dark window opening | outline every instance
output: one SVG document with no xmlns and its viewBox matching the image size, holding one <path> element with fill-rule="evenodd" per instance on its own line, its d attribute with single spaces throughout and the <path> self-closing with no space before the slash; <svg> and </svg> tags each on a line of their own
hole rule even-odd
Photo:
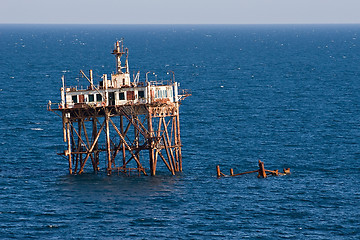
<svg viewBox="0 0 360 240">
<path fill-rule="evenodd" d="M 119 95 L 119 100 L 125 100 L 125 93 L 124 92 L 120 92 Z"/>
<path fill-rule="evenodd" d="M 102 97 L 101 94 L 96 94 L 96 100 L 97 102 L 101 102 L 102 101 Z"/>
<path fill-rule="evenodd" d="M 77 103 L 77 96 L 72 96 L 72 101 L 75 103 Z"/>
<path fill-rule="evenodd" d="M 88 95 L 89 102 L 94 102 L 94 95 L 92 94 L 90 95 Z"/>
<path fill-rule="evenodd" d="M 115 105 L 115 93 L 113 92 L 109 92 L 109 104 L 111 105 Z"/>
<path fill-rule="evenodd" d="M 144 98 L 144 91 L 138 91 L 138 94 L 139 98 Z"/>
</svg>

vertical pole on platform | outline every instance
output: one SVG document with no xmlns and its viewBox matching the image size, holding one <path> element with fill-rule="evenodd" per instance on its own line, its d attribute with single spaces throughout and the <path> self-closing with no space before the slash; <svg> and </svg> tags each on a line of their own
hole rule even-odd
<svg viewBox="0 0 360 240">
<path fill-rule="evenodd" d="M 177 134 L 177 138 L 178 144 L 177 142 L 178 147 L 179 151 L 178 149 L 179 164 L 180 168 L 179 171 L 182 172 L 182 161 L 181 144 L 180 131 L 180 127 L 179 110 L 179 105 L 180 104 L 176 103 L 176 120 L 177 124 L 176 122 Z"/>
<path fill-rule="evenodd" d="M 90 68 L 89 72 L 90 82 L 90 89 L 93 90 L 93 72 Z"/>
<path fill-rule="evenodd" d="M 63 129 L 63 141 L 66 142 L 67 140 L 67 134 L 66 125 L 67 119 L 65 115 L 65 114 L 64 110 L 62 113 Z"/>
<path fill-rule="evenodd" d="M 138 119 L 136 115 L 132 115 L 131 118 L 133 123 L 134 123 L 133 127 L 134 125 L 134 144 L 136 148 L 136 150 L 139 146 L 139 132 L 137 128 L 136 127 L 137 123 L 138 125 Z M 138 173 L 140 174 L 140 166 L 137 162 Z M 137 159 L 141 160 L 139 158 L 139 153 L 136 154 Z"/>
<path fill-rule="evenodd" d="M 67 135 L 66 133 L 67 139 L 67 143 L 68 147 L 67 152 L 68 156 L 69 168 L 69 174 L 72 174 L 72 161 L 71 144 L 70 127 L 69 119 L 67 117 L 66 120 L 66 127 Z"/>
<path fill-rule="evenodd" d="M 156 168 L 154 162 L 154 148 L 153 135 L 152 118 L 152 110 L 153 109 L 149 108 L 148 113 L 148 126 L 149 136 L 148 141 L 150 146 L 149 147 L 149 155 L 150 167 L 150 171 L 152 176 L 155 176 L 156 172 Z"/>
<path fill-rule="evenodd" d="M 110 138 L 109 121 L 109 112 L 107 108 L 105 110 L 105 119 L 106 137 L 106 141 L 107 159 L 107 174 L 110 175 L 111 175 L 111 167 L 112 169 L 111 162 L 111 151 Z"/>
<path fill-rule="evenodd" d="M 217 177 L 220 178 L 221 176 L 220 168 L 218 164 L 216 167 L 217 175 Z"/>
<path fill-rule="evenodd" d="M 264 166 L 264 162 L 263 162 L 259 160 L 259 172 L 258 177 L 262 177 L 265 178 L 267 177 L 266 174 Z"/>
</svg>

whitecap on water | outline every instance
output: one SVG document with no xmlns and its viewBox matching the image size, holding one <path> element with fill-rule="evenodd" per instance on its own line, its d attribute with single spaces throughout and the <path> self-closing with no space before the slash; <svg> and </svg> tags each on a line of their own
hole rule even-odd
<svg viewBox="0 0 360 240">
<path fill-rule="evenodd" d="M 44 129 L 40 128 L 31 128 L 31 130 L 36 131 L 42 131 Z"/>
</svg>

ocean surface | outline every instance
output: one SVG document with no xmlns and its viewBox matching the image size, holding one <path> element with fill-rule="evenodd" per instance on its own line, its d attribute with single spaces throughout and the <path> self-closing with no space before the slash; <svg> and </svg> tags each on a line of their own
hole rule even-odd
<svg viewBox="0 0 360 240">
<path fill-rule="evenodd" d="M 148 25 L 0 25 L 0 239 L 33 239 L 360 239 L 360 25 Z M 47 101 L 59 102 L 62 74 L 71 85 L 80 85 L 79 70 L 93 69 L 95 78 L 115 71 L 115 59 L 111 52 L 115 41 L 125 38 L 125 46 L 129 48 L 130 72 L 141 71 L 142 81 L 147 71 L 156 71 L 160 76 L 170 70 L 174 71 L 176 79 L 184 89 L 191 89 L 193 95 L 182 102 L 180 113 L 183 161 L 183 173 L 173 177 L 166 170 L 154 177 L 94 174 L 90 171 L 78 176 L 68 175 L 68 162 L 56 153 L 63 148 L 61 118 L 46 110 Z M 263 160 L 267 169 L 291 168 L 291 175 L 259 179 L 256 174 L 220 178 L 216 178 L 216 164 L 226 175 L 232 167 L 236 173 L 258 169 L 258 159 Z"/>
</svg>

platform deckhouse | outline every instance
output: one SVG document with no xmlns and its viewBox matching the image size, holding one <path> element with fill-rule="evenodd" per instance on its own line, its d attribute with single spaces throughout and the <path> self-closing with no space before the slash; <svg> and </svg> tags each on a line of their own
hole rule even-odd
<svg viewBox="0 0 360 240">
<path fill-rule="evenodd" d="M 178 102 L 181 98 L 186 96 L 187 92 L 183 95 L 178 95 L 178 83 L 174 81 L 175 76 L 173 72 L 171 72 L 169 80 L 163 81 L 149 81 L 148 76 L 149 71 L 146 75 L 145 82 L 139 82 L 140 72 L 135 75 L 133 81 L 131 81 L 128 62 L 128 48 L 124 49 L 122 42 L 117 41 L 114 49 L 112 53 L 116 56 L 116 73 L 112 74 L 109 79 L 107 74 L 103 74 L 101 80 L 97 86 L 94 86 L 92 70 L 89 71 L 89 77 L 82 71 L 79 72 L 89 81 L 89 85 L 87 89 L 79 89 L 76 87 L 65 87 L 64 77 L 63 80 L 63 88 L 61 88 L 61 103 L 58 108 L 69 108 L 84 107 L 85 104 L 93 107 L 97 107 L 114 105 L 137 104 L 150 104 L 156 102 Z M 121 58 L 125 54 L 125 66 L 122 67 Z"/>
</svg>

